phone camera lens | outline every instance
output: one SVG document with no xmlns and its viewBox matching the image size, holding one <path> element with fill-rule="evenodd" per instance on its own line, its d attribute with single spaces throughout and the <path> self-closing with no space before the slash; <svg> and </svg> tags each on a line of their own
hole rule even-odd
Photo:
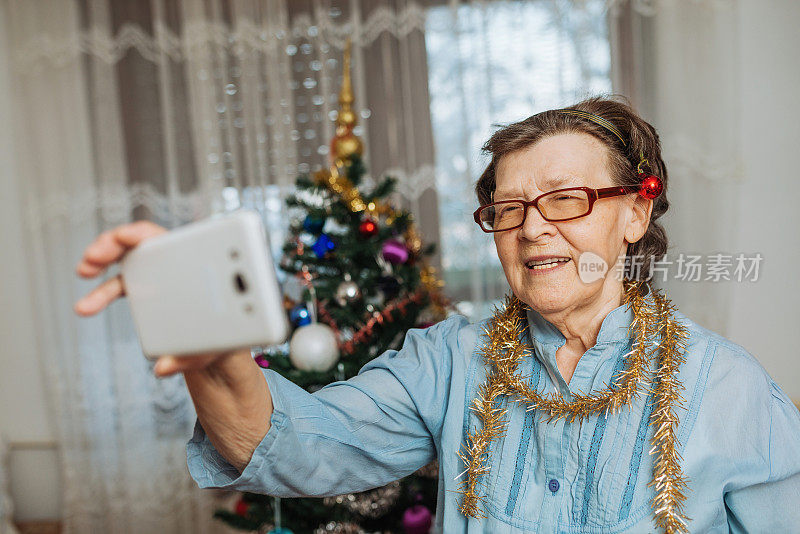
<svg viewBox="0 0 800 534">
<path fill-rule="evenodd" d="M 230 257 L 234 260 L 238 259 L 239 255 L 239 254 L 238 250 L 234 249 L 231 249 L 229 253 Z"/>
<path fill-rule="evenodd" d="M 241 293 L 245 293 L 247 290 L 247 285 L 243 276 L 241 273 L 236 273 L 234 279 L 237 290 Z"/>
</svg>

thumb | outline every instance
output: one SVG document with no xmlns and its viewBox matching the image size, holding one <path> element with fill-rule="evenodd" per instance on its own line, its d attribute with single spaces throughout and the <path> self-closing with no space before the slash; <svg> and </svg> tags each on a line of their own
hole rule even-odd
<svg viewBox="0 0 800 534">
<path fill-rule="evenodd" d="M 177 371 L 177 363 L 175 357 L 171 355 L 168 355 L 159 357 L 154 367 L 154 374 L 158 377 L 164 377 L 173 374 Z"/>
<path fill-rule="evenodd" d="M 154 374 L 159 378 L 171 375 L 180 372 L 191 371 L 203 369 L 217 359 L 224 355 L 230 353 L 206 353 L 189 356 L 161 355 L 154 367 Z"/>
</svg>

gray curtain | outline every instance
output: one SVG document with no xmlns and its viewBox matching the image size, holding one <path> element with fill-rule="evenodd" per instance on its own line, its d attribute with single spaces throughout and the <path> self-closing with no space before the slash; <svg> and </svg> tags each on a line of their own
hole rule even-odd
<svg viewBox="0 0 800 534">
<path fill-rule="evenodd" d="M 742 254 L 745 268 L 752 268 L 754 253 L 736 250 L 738 225 L 738 188 L 745 178 L 741 153 L 740 92 L 740 73 L 738 61 L 740 55 L 739 0 L 702 0 L 691 2 L 625 0 L 612 2 L 609 18 L 612 53 L 612 74 L 615 90 L 628 96 L 645 119 L 655 126 L 661 138 L 662 154 L 669 172 L 668 196 L 671 206 L 663 221 L 670 240 L 670 247 L 663 263 L 668 275 L 656 277 L 656 283 L 664 287 L 681 310 L 707 328 L 728 336 L 729 314 L 736 277 L 737 257 Z M 680 276 L 678 262 L 688 262 L 693 256 L 702 267 L 698 279 Z M 727 279 L 714 272 L 727 272 Z"/>
</svg>

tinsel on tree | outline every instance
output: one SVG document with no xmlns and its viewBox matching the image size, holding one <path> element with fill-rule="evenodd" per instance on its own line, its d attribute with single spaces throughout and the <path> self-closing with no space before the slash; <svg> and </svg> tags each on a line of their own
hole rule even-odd
<svg viewBox="0 0 800 534">
<path fill-rule="evenodd" d="M 415 228 L 412 213 L 393 207 L 389 201 L 397 180 L 387 176 L 368 186 L 363 183 L 366 172 L 361 156 L 364 146 L 353 130 L 357 122 L 350 79 L 350 42 L 344 53 L 343 75 L 335 135 L 330 147 L 329 168 L 296 178 L 296 191 L 286 199 L 292 219 L 279 266 L 299 291 L 290 292 L 288 283 L 284 288 L 284 305 L 293 328 L 288 346 L 269 347 L 256 356 L 256 361 L 313 393 L 327 384 L 355 376 L 365 364 L 388 349 L 399 349 L 408 329 L 428 327 L 445 318 L 451 306 L 441 291 L 441 283 L 426 258 L 435 252 L 435 244 L 425 246 Z M 279 498 L 244 492 L 233 510 L 218 510 L 214 515 L 229 525 L 244 530 L 264 532 L 324 533 L 329 532 L 352 533 L 368 532 L 422 534 L 429 531 L 437 500 L 438 466 L 436 460 L 406 478 L 366 492 L 321 498 Z"/>
</svg>

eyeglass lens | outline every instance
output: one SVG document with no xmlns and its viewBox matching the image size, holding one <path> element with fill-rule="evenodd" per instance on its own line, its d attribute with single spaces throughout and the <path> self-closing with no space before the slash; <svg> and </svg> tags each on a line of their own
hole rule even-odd
<svg viewBox="0 0 800 534">
<path fill-rule="evenodd" d="M 588 194 L 585 190 L 575 189 L 577 190 L 558 191 L 545 195 L 539 199 L 538 206 L 544 218 L 553 221 L 568 219 L 588 214 L 590 204 Z M 505 202 L 492 204 L 485 207 L 480 213 L 481 224 L 487 229 L 497 231 L 511 228 L 521 225 L 526 215 L 523 202 Z"/>
</svg>

